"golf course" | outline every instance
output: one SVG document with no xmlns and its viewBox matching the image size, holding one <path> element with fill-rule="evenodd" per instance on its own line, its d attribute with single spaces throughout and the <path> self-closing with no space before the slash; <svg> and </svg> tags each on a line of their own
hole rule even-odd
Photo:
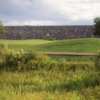
<svg viewBox="0 0 100 100">
<path fill-rule="evenodd" d="M 33 51 L 42 51 L 46 52 L 44 51 L 53 52 L 92 52 L 96 53 L 99 48 L 100 50 L 100 39 L 98 38 L 82 38 L 80 39 L 74 39 L 58 40 L 51 40 L 53 41 L 49 40 L 41 40 L 37 39 L 29 40 L 0 40 L 0 43 L 7 43 L 10 49 L 19 50 L 17 49 L 22 49 L 28 51 L 28 50 Z"/>
</svg>

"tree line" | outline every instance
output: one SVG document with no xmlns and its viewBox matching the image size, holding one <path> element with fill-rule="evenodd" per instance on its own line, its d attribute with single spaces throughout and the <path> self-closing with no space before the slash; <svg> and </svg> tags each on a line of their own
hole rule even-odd
<svg viewBox="0 0 100 100">
<path fill-rule="evenodd" d="M 93 32 L 94 30 L 93 34 L 94 32 L 94 37 L 100 37 L 100 17 L 96 17 L 94 20 L 94 29 Z M 0 21 L 0 34 L 5 33 L 6 29 L 5 31 L 2 21 Z"/>
</svg>

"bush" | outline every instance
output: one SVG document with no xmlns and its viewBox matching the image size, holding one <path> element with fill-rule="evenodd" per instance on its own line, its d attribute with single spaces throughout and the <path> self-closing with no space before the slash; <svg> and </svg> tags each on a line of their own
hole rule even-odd
<svg viewBox="0 0 100 100">
<path fill-rule="evenodd" d="M 96 37 L 100 37 L 100 17 L 98 17 L 94 19 L 95 24 L 94 27 L 95 25 L 94 33 L 95 38 Z"/>
<path fill-rule="evenodd" d="M 99 72 L 100 70 L 100 51 L 99 49 L 95 59 L 95 67 Z"/>
<path fill-rule="evenodd" d="M 2 22 L 0 20 L 0 33 L 4 33 L 5 31 L 4 27 Z"/>
<path fill-rule="evenodd" d="M 27 70 L 31 70 L 44 69 L 48 68 L 49 58 L 45 55 L 39 54 L 35 52 L 29 54 L 25 54 L 25 51 L 21 50 L 17 50 L 19 51 L 11 51 L 9 54 L 5 55 L 5 63 L 7 67 L 8 65 L 9 69 Z"/>
<path fill-rule="evenodd" d="M 25 35 L 24 32 L 19 32 L 18 34 L 19 36 L 20 41 L 21 40 L 25 39 Z"/>
<path fill-rule="evenodd" d="M 0 44 L 0 56 L 2 56 L 4 54 L 10 53 L 8 52 L 10 51 L 7 44 L 8 43 L 4 43 Z"/>
<path fill-rule="evenodd" d="M 33 53 L 30 55 L 34 56 L 30 59 L 29 58 L 26 64 L 27 69 L 39 70 L 40 69 L 48 69 L 49 68 L 49 64 L 50 58 L 45 55 L 37 53 Z M 31 56 L 29 55 L 28 55 L 29 57 Z"/>
<path fill-rule="evenodd" d="M 10 50 L 8 49 L 8 45 L 6 44 L 1 44 L 0 47 L 0 65 L 2 65 L 1 69 L 2 68 L 5 66 L 5 69 L 21 70 L 29 70 L 33 69 L 31 70 L 42 69 L 49 69 L 50 65 L 50 58 L 45 55 L 34 52 L 31 52 L 27 54 L 26 53 L 23 49 L 19 50 Z"/>
<path fill-rule="evenodd" d="M 22 50 L 20 50 L 16 51 L 12 50 L 7 54 L 5 56 L 5 66 L 6 66 L 11 69 L 18 69 L 16 68 L 20 69 L 20 64 L 23 65 L 24 65 L 25 59 L 24 51 Z"/>
</svg>

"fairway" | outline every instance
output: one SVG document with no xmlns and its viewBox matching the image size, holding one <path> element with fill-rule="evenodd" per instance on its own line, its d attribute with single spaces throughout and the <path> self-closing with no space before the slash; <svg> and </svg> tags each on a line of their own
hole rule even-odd
<svg viewBox="0 0 100 100">
<path fill-rule="evenodd" d="M 42 51 L 57 52 L 97 52 L 98 49 L 100 49 L 100 39 L 98 38 L 85 38 L 83 39 L 74 39 L 60 40 L 56 40 L 52 41 L 48 40 L 41 40 L 37 39 L 31 40 L 0 40 L 0 43 L 7 43 L 10 49 L 16 49 L 14 50 L 19 49 L 29 50 L 36 51 Z"/>
</svg>

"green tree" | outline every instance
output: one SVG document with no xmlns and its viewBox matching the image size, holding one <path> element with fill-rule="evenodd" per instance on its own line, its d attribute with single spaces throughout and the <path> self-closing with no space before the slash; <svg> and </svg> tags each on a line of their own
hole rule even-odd
<svg viewBox="0 0 100 100">
<path fill-rule="evenodd" d="M 0 22 L 0 33 L 4 33 L 5 31 L 4 27 L 1 21 Z"/>
<path fill-rule="evenodd" d="M 94 19 L 94 24 L 95 22 L 94 27 L 95 25 L 94 33 L 95 38 L 96 37 L 100 37 L 100 17 L 98 17 Z"/>
</svg>

